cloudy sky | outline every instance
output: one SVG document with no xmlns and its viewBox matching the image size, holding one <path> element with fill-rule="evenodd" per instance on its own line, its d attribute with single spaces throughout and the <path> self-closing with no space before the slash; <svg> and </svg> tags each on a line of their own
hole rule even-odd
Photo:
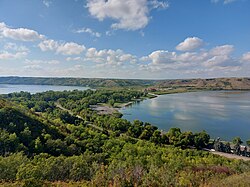
<svg viewBox="0 0 250 187">
<path fill-rule="evenodd" d="M 0 76 L 18 75 L 16 76 L 83 77 L 136 78 L 158 79 L 173 78 L 236 77 L 250 76 L 250 0 L 0 0 Z"/>
</svg>

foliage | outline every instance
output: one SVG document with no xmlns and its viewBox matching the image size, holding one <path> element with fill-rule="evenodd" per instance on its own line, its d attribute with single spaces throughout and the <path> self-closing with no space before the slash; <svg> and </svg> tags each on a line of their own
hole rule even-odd
<svg viewBox="0 0 250 187">
<path fill-rule="evenodd" d="M 208 146 L 210 137 L 205 131 L 196 133 L 188 132 L 183 132 L 178 128 L 172 128 L 167 132 L 163 132 L 153 125 L 136 120 L 131 122 L 114 115 L 100 115 L 91 109 L 90 105 L 100 103 L 108 104 L 129 102 L 144 97 L 145 92 L 126 90 L 93 90 L 79 91 L 73 91 L 55 92 L 51 91 L 32 95 L 26 92 L 15 93 L 6 95 L 0 101 L 0 180 L 9 184 L 19 183 L 24 186 L 41 186 L 47 183 L 55 185 L 60 181 L 92 186 L 199 186 L 214 181 L 224 179 L 232 175 L 250 171 L 250 163 L 248 162 L 227 159 L 199 150 Z M 214 143 L 216 150 L 228 152 L 230 145 L 218 141 Z"/>
</svg>

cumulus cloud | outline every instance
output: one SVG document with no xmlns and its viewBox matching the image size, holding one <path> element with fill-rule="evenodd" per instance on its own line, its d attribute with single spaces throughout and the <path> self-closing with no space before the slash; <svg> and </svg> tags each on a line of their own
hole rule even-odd
<svg viewBox="0 0 250 187">
<path fill-rule="evenodd" d="M 0 51 L 0 60 L 10 60 L 19 59 L 24 57 L 28 55 L 29 51 L 30 50 L 26 47 L 22 45 L 20 45 L 20 46 L 15 43 L 7 43 L 3 46 L 4 50 L 2 51 Z"/>
<path fill-rule="evenodd" d="M 26 46 L 20 45 L 20 46 L 15 43 L 14 43 L 9 42 L 8 44 L 7 42 L 4 46 L 4 49 L 7 50 L 17 51 L 22 52 L 29 52 L 29 50 Z"/>
<path fill-rule="evenodd" d="M 167 8 L 169 4 L 165 2 L 161 2 L 157 0 L 125 0 L 127 1 L 121 0 L 88 0 L 87 3 L 86 7 L 87 7 L 91 15 L 96 18 L 100 21 L 102 21 L 107 18 L 110 18 L 117 21 L 110 26 L 114 29 L 136 30 L 144 28 L 148 23 L 150 19 L 149 14 L 152 9 L 157 8 Z"/>
<path fill-rule="evenodd" d="M 153 52 L 148 56 L 149 58 L 152 62 L 152 63 L 158 65 L 156 64 L 160 64 L 173 63 L 175 61 L 176 57 L 177 56 L 175 52 L 170 52 L 162 50 L 157 50 L 159 51 L 155 51 Z"/>
<path fill-rule="evenodd" d="M 128 63 L 133 64 L 137 62 L 137 60 L 136 56 L 132 56 L 134 55 L 124 53 L 123 51 L 119 49 L 117 50 L 110 50 L 112 49 L 106 50 L 107 49 L 101 50 L 98 51 L 98 50 L 94 48 L 89 48 L 86 53 L 85 58 L 84 60 L 87 61 L 99 63 L 99 67 L 101 63 L 101 66 L 110 65 L 115 66 L 119 66 L 125 63 Z"/>
<path fill-rule="evenodd" d="M 58 54 L 69 55 L 76 55 L 80 54 L 85 50 L 85 46 L 84 45 L 80 45 L 76 43 L 72 42 L 60 43 L 56 41 L 52 40 L 45 40 L 38 44 L 39 48 L 43 51 L 54 51 Z"/>
<path fill-rule="evenodd" d="M 97 37 L 101 37 L 101 33 L 93 31 L 91 28 L 82 28 L 77 30 L 74 32 L 79 33 L 87 33 L 91 35 L 92 36 Z"/>
<path fill-rule="evenodd" d="M 212 55 L 217 56 L 226 55 L 230 55 L 234 50 L 234 46 L 232 45 L 221 45 L 223 46 L 219 46 L 212 48 L 214 49 L 211 49 L 209 53 Z"/>
<path fill-rule="evenodd" d="M 19 59 L 24 57 L 27 56 L 28 53 L 26 52 L 20 52 L 12 53 L 5 51 L 1 52 L 0 53 L 0 60 L 10 60 Z"/>
<path fill-rule="evenodd" d="M 57 42 L 53 40 L 45 40 L 40 43 L 38 45 L 42 51 L 52 51 L 57 49 L 59 45 L 58 42 Z"/>
<path fill-rule="evenodd" d="M 176 46 L 176 49 L 180 51 L 191 51 L 200 47 L 203 45 L 203 40 L 197 37 L 190 37 L 188 38 L 187 38 L 182 42 Z"/>
<path fill-rule="evenodd" d="M 223 63 L 227 62 L 228 60 L 228 62 L 232 59 L 228 56 L 226 55 L 222 55 L 220 56 L 214 56 L 209 59 L 203 63 L 204 66 L 209 67 L 217 66 L 222 64 Z"/>
<path fill-rule="evenodd" d="M 232 57 L 231 55 L 234 50 L 234 46 L 232 45 L 224 45 L 220 46 L 217 46 L 211 49 L 208 53 L 208 59 L 202 64 L 207 67 L 221 66 L 237 66 L 238 64 Z"/>
<path fill-rule="evenodd" d="M 200 69 L 204 70 L 205 69 L 214 69 L 216 66 L 218 71 L 219 67 L 227 67 L 233 69 L 237 69 L 237 67 L 240 67 L 239 60 L 232 57 L 232 53 L 235 47 L 231 45 L 223 45 L 221 46 L 217 46 L 209 50 L 204 50 L 197 52 L 184 52 L 180 53 L 172 52 L 161 50 L 155 51 L 147 56 L 140 58 L 141 66 L 140 64 L 141 69 L 155 72 L 159 71 L 160 72 L 168 70 L 176 70 L 178 69 L 183 71 L 185 70 Z M 248 59 L 247 53 L 244 57 Z"/>
<path fill-rule="evenodd" d="M 250 62 L 250 52 L 246 52 L 248 53 L 244 53 L 241 58 L 242 61 L 245 62 Z"/>
<path fill-rule="evenodd" d="M 65 55 L 77 55 L 81 53 L 85 50 L 85 46 L 81 45 L 78 44 L 73 42 L 68 42 L 70 43 L 66 43 L 59 45 L 57 49 L 57 53 L 59 53 Z"/>
<path fill-rule="evenodd" d="M 44 39 L 44 36 L 33 30 L 25 28 L 17 28 L 15 29 L 11 28 L 4 23 L 0 23 L 0 35 L 1 37 L 10 38 L 14 40 L 25 41 L 34 41 Z"/>
</svg>

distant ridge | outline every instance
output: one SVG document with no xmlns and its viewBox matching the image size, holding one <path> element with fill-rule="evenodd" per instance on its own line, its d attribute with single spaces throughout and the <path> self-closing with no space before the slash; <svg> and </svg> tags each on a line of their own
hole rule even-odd
<svg viewBox="0 0 250 187">
<path fill-rule="evenodd" d="M 167 80 L 159 81 L 156 86 L 159 88 L 170 88 L 168 87 L 174 88 L 178 88 L 183 87 L 187 88 L 200 89 L 207 89 L 226 90 L 250 90 L 250 78 L 214 78 L 210 79 L 191 79 L 171 80 Z"/>
<path fill-rule="evenodd" d="M 101 87 L 119 87 L 128 86 L 150 86 L 154 85 L 157 81 L 153 80 L 149 80 L 131 79 L 112 79 L 92 78 L 61 78 L 41 77 L 21 77 L 12 76 L 8 77 L 0 77 L 0 84 L 14 84 L 41 85 L 54 85 L 75 86 L 80 86 Z"/>
<path fill-rule="evenodd" d="M 157 80 L 135 79 L 122 79 L 100 78 L 63 78 L 41 77 L 24 77 L 11 76 L 7 77 L 0 77 L 0 84 L 16 84 L 39 85 L 55 85 L 74 86 L 78 86 L 101 87 L 125 87 L 140 86 L 144 87 L 167 88 L 178 88 L 183 87 L 193 89 L 211 89 L 222 90 L 220 89 L 229 90 L 250 90 L 250 78 L 235 78 L 237 77 L 229 78 L 220 78 L 198 79 L 183 79 L 161 80 Z"/>
</svg>

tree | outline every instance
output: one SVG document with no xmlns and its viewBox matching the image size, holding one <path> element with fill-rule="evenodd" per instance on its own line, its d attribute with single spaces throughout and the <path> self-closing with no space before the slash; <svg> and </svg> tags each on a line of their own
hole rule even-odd
<svg viewBox="0 0 250 187">
<path fill-rule="evenodd" d="M 220 140 L 220 138 L 217 138 L 214 142 L 214 148 L 215 150 L 220 152 L 224 152 L 224 145 Z"/>
<path fill-rule="evenodd" d="M 169 143 L 175 146 L 178 146 L 180 143 L 180 138 L 181 132 L 180 128 L 172 128 L 168 131 L 167 135 L 169 139 Z"/>
<path fill-rule="evenodd" d="M 128 135 L 132 136 L 133 137 L 137 138 L 141 135 L 143 128 L 143 122 L 142 122 L 138 120 L 134 120 L 134 121 L 133 125 L 129 127 L 128 131 Z"/>
<path fill-rule="evenodd" d="M 233 140 L 234 145 L 235 144 L 239 144 L 239 145 L 243 143 L 240 137 L 235 137 Z"/>
<path fill-rule="evenodd" d="M 250 139 L 246 141 L 246 143 L 250 148 Z"/>
<path fill-rule="evenodd" d="M 29 128 L 30 127 L 25 127 L 25 129 L 24 130 L 20 132 L 20 137 L 21 135 L 20 141 L 24 143 L 25 146 L 27 146 L 31 143 L 32 139 L 32 135 L 30 134 L 32 134 Z"/>
<path fill-rule="evenodd" d="M 228 142 L 224 145 L 224 147 L 225 145 L 224 150 L 226 153 L 231 153 L 231 147 L 229 142 Z"/>
<path fill-rule="evenodd" d="M 204 131 L 203 131 L 199 133 L 196 133 L 194 139 L 194 143 L 196 148 L 204 148 L 208 143 L 210 139 L 210 136 Z"/>
<path fill-rule="evenodd" d="M 110 99 L 108 103 L 109 103 L 110 106 L 114 106 L 115 102 L 115 100 L 114 99 Z"/>
<path fill-rule="evenodd" d="M 189 146 L 192 146 L 194 143 L 194 136 L 192 132 L 185 132 L 181 134 L 180 137 L 180 141 L 181 147 L 185 148 Z"/>
<path fill-rule="evenodd" d="M 41 153 L 43 150 L 43 145 L 39 137 L 37 137 L 35 141 L 35 150 L 37 153 Z"/>
<path fill-rule="evenodd" d="M 162 143 L 162 141 L 161 132 L 159 130 L 155 130 L 157 131 L 154 131 L 153 135 L 150 137 L 150 141 L 154 142 L 154 143 L 158 144 Z"/>
<path fill-rule="evenodd" d="M 235 137 L 233 140 L 234 145 L 235 143 L 234 148 L 234 154 L 240 155 L 241 151 L 240 148 L 240 144 L 242 144 L 243 143 L 240 137 Z"/>
</svg>

